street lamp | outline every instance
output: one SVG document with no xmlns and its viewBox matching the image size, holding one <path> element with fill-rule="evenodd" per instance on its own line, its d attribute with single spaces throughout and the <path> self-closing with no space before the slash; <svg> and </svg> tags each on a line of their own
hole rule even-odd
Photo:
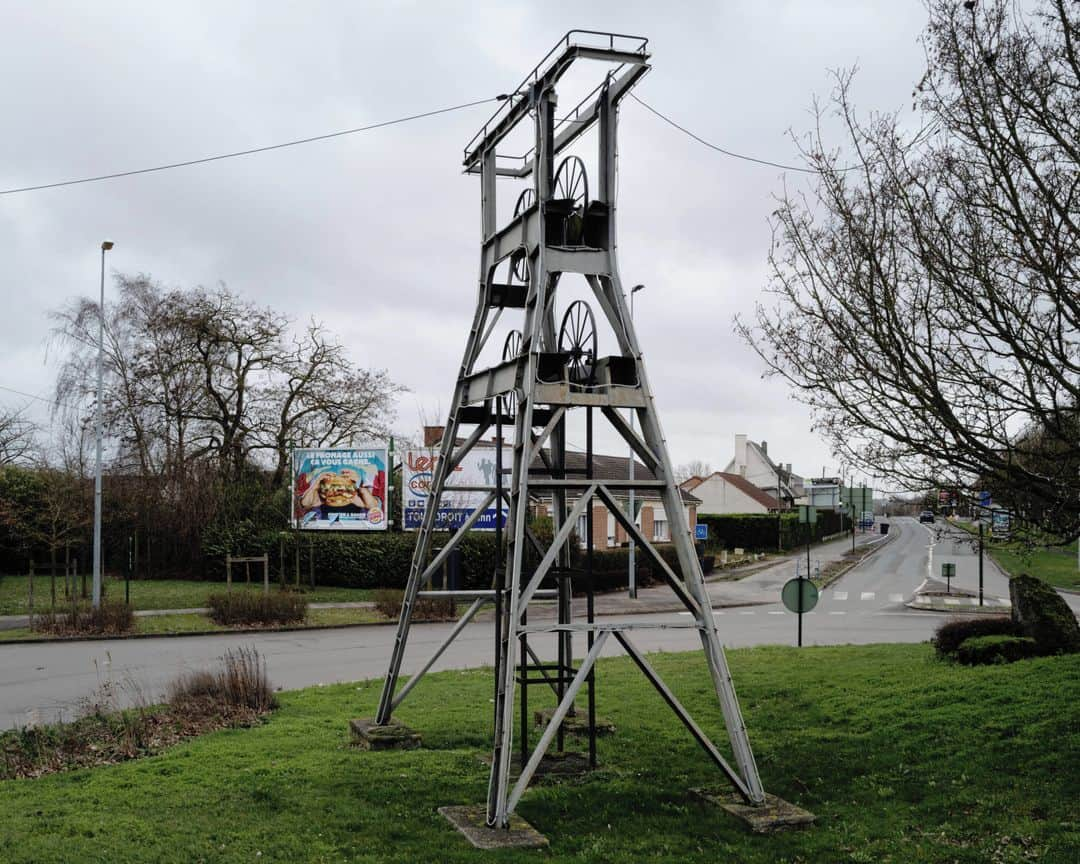
<svg viewBox="0 0 1080 864">
<path fill-rule="evenodd" d="M 104 297 L 105 253 L 113 248 L 114 244 L 112 240 L 104 240 L 101 245 L 100 291 L 96 404 L 95 416 L 96 438 L 95 480 L 94 499 L 93 574 L 92 603 L 95 609 L 100 607 L 102 595 L 102 491 L 103 377 Z"/>
<path fill-rule="evenodd" d="M 637 598 L 635 555 L 635 545 L 632 535 L 629 542 L 628 557 L 629 587 L 629 596 L 633 599 Z M 629 456 L 629 478 L 631 485 L 629 492 L 629 515 L 631 524 L 636 524 L 635 503 L 635 494 L 632 484 L 635 473 L 634 447 L 630 447 Z M 642 283 L 632 287 L 630 291 L 630 314 L 631 324 L 633 321 L 634 295 L 645 287 Z M 630 431 L 634 431 L 635 410 L 630 408 Z"/>
</svg>

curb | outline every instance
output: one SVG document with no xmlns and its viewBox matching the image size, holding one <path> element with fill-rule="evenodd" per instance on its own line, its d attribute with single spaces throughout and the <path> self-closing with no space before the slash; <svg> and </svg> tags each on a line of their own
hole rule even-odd
<svg viewBox="0 0 1080 864">
<path fill-rule="evenodd" d="M 863 545 L 873 545 L 872 549 L 850 564 L 832 575 L 818 586 L 819 591 L 829 587 L 856 567 L 860 565 L 890 543 L 900 534 L 898 533 L 894 534 L 886 535 L 887 539 L 881 541 L 873 542 Z"/>
<path fill-rule="evenodd" d="M 72 637 L 38 637 L 14 640 L 0 640 L 0 651 L 6 646 L 61 643 L 66 644 L 82 642 L 174 638 L 182 638 L 231 635 L 244 635 L 270 633 L 314 632 L 318 631 L 368 627 L 382 627 L 398 624 L 396 619 L 392 620 L 350 624 L 334 624 L 307 627 L 297 626 L 270 628 L 252 628 L 178 632 L 174 633 L 137 633 L 116 635 L 98 634 L 89 634 Z M 441 622 L 414 621 L 411 623 L 449 623 Z"/>
</svg>

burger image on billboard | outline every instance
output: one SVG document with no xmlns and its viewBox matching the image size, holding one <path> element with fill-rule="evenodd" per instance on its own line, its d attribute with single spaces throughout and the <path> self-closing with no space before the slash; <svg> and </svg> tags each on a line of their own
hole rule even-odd
<svg viewBox="0 0 1080 864">
<path fill-rule="evenodd" d="M 295 451 L 293 463 L 293 523 L 296 528 L 332 530 L 385 530 L 387 450 L 379 448 L 363 449 L 308 449 Z"/>
</svg>

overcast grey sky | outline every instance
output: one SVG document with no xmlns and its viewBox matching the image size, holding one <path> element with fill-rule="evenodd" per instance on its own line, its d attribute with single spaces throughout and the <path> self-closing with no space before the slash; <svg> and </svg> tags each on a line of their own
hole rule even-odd
<svg viewBox="0 0 1080 864">
<path fill-rule="evenodd" d="M 923 68 L 918 36 L 926 16 L 918 2 L 864 2 L 544 3 L 122 2 L 0 2 L 1 189 L 150 166 L 364 125 L 498 94 L 512 88 L 566 30 L 579 26 L 648 36 L 654 68 L 636 90 L 642 98 L 696 133 L 727 148 L 786 163 L 796 159 L 787 131 L 807 131 L 811 99 L 829 94 L 831 69 L 859 64 L 853 98 L 862 110 L 910 110 L 910 93 Z M 474 305 L 479 234 L 479 182 L 459 171 L 462 147 L 495 106 L 490 105 L 325 142 L 189 168 L 68 188 L 0 196 L 0 284 L 5 314 L 0 386 L 49 395 L 56 358 L 47 357 L 48 312 L 76 294 L 96 294 L 100 240 L 116 240 L 108 267 L 184 286 L 218 282 L 302 321 L 310 315 L 329 323 L 361 365 L 381 366 L 412 391 L 400 400 L 397 428 L 407 432 L 446 409 Z M 687 138 L 628 99 L 620 121 L 620 265 L 624 284 L 645 283 L 635 303 L 638 329 L 674 462 L 702 459 L 721 469 L 731 457 L 736 432 L 769 441 L 769 453 L 808 476 L 837 467 L 822 442 L 809 434 L 809 416 L 778 381 L 761 381 L 759 359 L 732 334 L 732 318 L 762 299 L 772 211 L 784 172 L 724 157 Z M 0 405 L 25 404 L 27 400 L 0 390 Z"/>
</svg>

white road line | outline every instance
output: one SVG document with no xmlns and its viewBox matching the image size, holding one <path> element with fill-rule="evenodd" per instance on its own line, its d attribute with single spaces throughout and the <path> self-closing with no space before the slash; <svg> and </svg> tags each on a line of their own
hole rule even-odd
<svg viewBox="0 0 1080 864">
<path fill-rule="evenodd" d="M 860 600 L 873 600 L 875 597 L 875 592 L 861 592 Z"/>
<path fill-rule="evenodd" d="M 783 611 L 769 611 L 768 614 L 773 615 L 782 615 L 787 614 Z"/>
<path fill-rule="evenodd" d="M 847 611 L 830 611 L 829 614 L 832 615 L 845 615 Z"/>
<path fill-rule="evenodd" d="M 833 594 L 834 599 L 838 601 L 846 601 L 848 598 L 848 592 L 844 591 L 834 591 Z"/>
<path fill-rule="evenodd" d="M 904 594 L 895 593 L 891 593 L 889 597 L 890 602 L 898 603 L 903 602 L 904 598 Z"/>
<path fill-rule="evenodd" d="M 742 615 L 753 615 L 756 613 L 752 610 L 747 610 L 745 611 L 740 611 L 739 614 Z"/>
</svg>

